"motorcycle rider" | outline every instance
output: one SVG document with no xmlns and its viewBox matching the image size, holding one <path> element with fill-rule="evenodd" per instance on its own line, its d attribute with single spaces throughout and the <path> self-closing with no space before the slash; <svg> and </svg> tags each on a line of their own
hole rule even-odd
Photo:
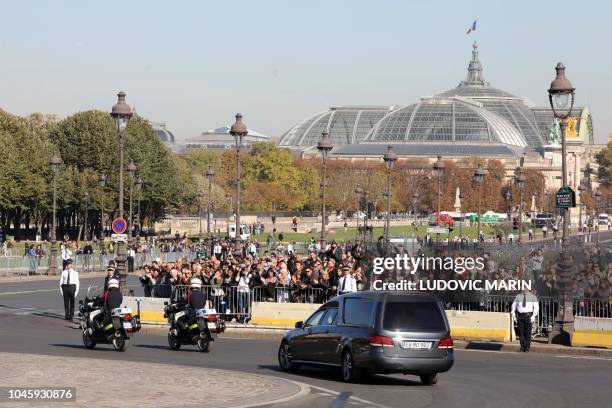
<svg viewBox="0 0 612 408">
<path fill-rule="evenodd" d="M 93 307 L 101 307 L 101 312 L 93 318 L 96 329 L 101 329 L 103 326 L 103 322 L 107 320 L 112 310 L 121 306 L 123 299 L 121 291 L 119 289 L 119 280 L 112 278 L 107 281 L 106 289 L 102 296 L 99 296 L 93 300 Z"/>
<path fill-rule="evenodd" d="M 185 314 L 177 319 L 177 325 L 183 330 L 187 330 L 187 323 L 194 317 L 195 310 L 203 308 L 206 302 L 206 298 L 202 290 L 202 280 L 198 277 L 193 277 L 190 282 L 190 287 L 183 297 L 175 305 L 175 310 L 180 311 L 186 310 Z"/>
</svg>

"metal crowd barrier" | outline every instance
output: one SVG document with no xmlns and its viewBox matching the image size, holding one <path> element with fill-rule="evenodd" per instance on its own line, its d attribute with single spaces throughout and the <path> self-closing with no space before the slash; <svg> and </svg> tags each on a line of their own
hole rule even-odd
<svg viewBox="0 0 612 408">
<path fill-rule="evenodd" d="M 331 289 L 313 288 L 298 288 L 298 289 L 290 287 L 272 287 L 261 286 L 253 288 L 253 297 L 255 301 L 262 302 L 293 303 L 305 303 L 320 304 L 324 303 L 335 296 Z"/>
<path fill-rule="evenodd" d="M 240 322 L 246 322 L 250 320 L 253 300 L 253 296 L 251 291 L 240 291 L 237 286 L 207 285 L 203 285 L 202 290 L 206 296 L 207 301 L 211 301 L 211 306 L 221 313 L 226 321 L 231 321 L 235 319 Z M 151 285 L 149 289 L 145 287 L 145 296 L 150 295 L 151 297 L 166 298 L 176 301 L 184 297 L 189 289 L 189 285 L 179 285 L 161 284 L 159 285 Z"/>
</svg>

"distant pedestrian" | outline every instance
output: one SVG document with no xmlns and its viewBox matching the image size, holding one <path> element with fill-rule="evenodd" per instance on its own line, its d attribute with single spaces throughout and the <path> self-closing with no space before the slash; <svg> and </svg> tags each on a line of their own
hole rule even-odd
<svg viewBox="0 0 612 408">
<path fill-rule="evenodd" d="M 532 326 L 539 311 L 539 304 L 536 296 L 531 293 L 528 288 L 525 288 L 522 293 L 517 294 L 512 304 L 511 311 L 513 322 L 517 324 L 521 348 L 520 351 L 525 352 L 529 352 L 531 339 Z"/>
<path fill-rule="evenodd" d="M 543 234 L 543 238 L 547 238 L 547 227 L 545 224 L 542 229 Z"/>
<path fill-rule="evenodd" d="M 60 291 L 63 297 L 65 313 L 65 320 L 72 320 L 74 315 L 75 299 L 79 290 L 79 274 L 72 266 L 72 259 L 68 259 L 65 261 L 66 265 L 66 269 L 63 270 L 60 279 Z"/>
<path fill-rule="evenodd" d="M 533 239 L 533 229 L 530 228 L 528 231 L 528 237 L 529 241 L 532 241 Z"/>
<path fill-rule="evenodd" d="M 511 231 L 508 235 L 508 242 L 511 246 L 513 243 L 514 236 L 512 232 Z"/>
</svg>

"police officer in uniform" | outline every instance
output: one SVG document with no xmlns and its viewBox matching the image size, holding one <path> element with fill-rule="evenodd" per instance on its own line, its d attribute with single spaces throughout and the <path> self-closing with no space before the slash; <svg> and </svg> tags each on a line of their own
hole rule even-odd
<svg viewBox="0 0 612 408">
<path fill-rule="evenodd" d="M 536 296 L 531 293 L 528 288 L 525 288 L 522 293 L 519 293 L 514 299 L 511 310 L 513 321 L 517 325 L 521 346 L 520 351 L 525 352 L 529 352 L 531 338 L 532 326 L 539 311 L 539 304 Z"/>
<path fill-rule="evenodd" d="M 71 320 L 73 319 L 75 304 L 75 299 L 78 293 L 79 287 L 79 274 L 72 266 L 72 259 L 66 259 L 66 267 L 62 272 L 60 279 L 60 291 L 63 297 L 65 312 L 65 320 Z"/>
</svg>

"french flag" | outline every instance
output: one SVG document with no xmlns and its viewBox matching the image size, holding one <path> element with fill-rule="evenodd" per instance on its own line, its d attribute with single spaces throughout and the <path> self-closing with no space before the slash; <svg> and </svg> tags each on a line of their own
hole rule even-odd
<svg viewBox="0 0 612 408">
<path fill-rule="evenodd" d="M 473 24 L 468 28 L 466 34 L 470 34 L 471 32 L 476 31 L 476 20 L 474 20 Z"/>
</svg>

